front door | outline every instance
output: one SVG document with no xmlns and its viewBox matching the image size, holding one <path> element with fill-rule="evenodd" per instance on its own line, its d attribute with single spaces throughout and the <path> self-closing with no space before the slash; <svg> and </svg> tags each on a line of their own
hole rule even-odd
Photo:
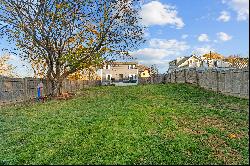
<svg viewBox="0 0 250 166">
<path fill-rule="evenodd" d="M 119 74 L 119 80 L 120 82 L 123 81 L 123 74 Z"/>
<path fill-rule="evenodd" d="M 109 73 L 106 77 L 106 78 L 109 82 L 111 79 L 111 75 Z"/>
</svg>

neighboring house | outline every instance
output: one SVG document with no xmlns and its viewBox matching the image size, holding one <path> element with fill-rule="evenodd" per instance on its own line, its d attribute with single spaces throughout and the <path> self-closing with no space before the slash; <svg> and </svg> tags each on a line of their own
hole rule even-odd
<svg viewBox="0 0 250 166">
<path fill-rule="evenodd" d="M 168 72 L 171 72 L 177 68 L 176 61 L 177 63 L 177 60 L 173 60 L 169 62 L 169 65 Z"/>
<path fill-rule="evenodd" d="M 227 68 L 231 66 L 231 63 L 224 61 L 224 56 L 219 54 L 215 52 L 211 52 L 211 50 L 209 54 L 204 54 L 201 58 L 203 62 L 203 63 L 202 67 L 209 68 Z"/>
<path fill-rule="evenodd" d="M 231 63 L 223 61 L 222 59 L 204 59 L 203 62 L 202 67 L 207 68 L 226 68 L 231 67 Z"/>
<path fill-rule="evenodd" d="M 175 60 L 169 62 L 169 68 L 168 72 L 170 72 L 176 69 L 183 68 L 188 68 L 201 67 L 202 65 L 202 60 L 198 57 L 194 55 L 190 55 L 192 56 L 184 57 L 179 57 Z"/>
<path fill-rule="evenodd" d="M 149 78 L 150 76 L 150 68 L 146 66 L 142 65 L 138 65 L 138 67 L 139 77 L 144 78 Z"/>
<path fill-rule="evenodd" d="M 188 57 L 178 57 L 177 59 L 170 62 L 169 63 L 169 68 L 168 72 L 171 72 L 176 69 L 187 68 L 228 68 L 232 66 L 233 65 L 229 62 L 227 62 L 225 61 L 223 56 L 217 53 L 209 53 L 211 54 L 206 54 L 200 57 L 198 57 L 194 55 L 192 55 Z"/>
<path fill-rule="evenodd" d="M 106 64 L 105 64 L 101 70 L 101 78 L 102 84 L 113 83 L 117 82 L 126 83 L 138 83 L 138 63 L 136 62 L 112 62 L 114 63 Z"/>
<path fill-rule="evenodd" d="M 202 60 L 198 57 L 194 55 L 192 55 L 188 57 L 185 57 L 179 60 L 177 63 L 178 68 L 182 68 L 189 67 L 189 68 L 200 67 L 202 64 Z"/>
</svg>

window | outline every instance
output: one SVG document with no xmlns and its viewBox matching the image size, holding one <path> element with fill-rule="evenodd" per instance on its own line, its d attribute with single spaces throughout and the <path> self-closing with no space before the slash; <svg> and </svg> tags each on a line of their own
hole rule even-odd
<svg viewBox="0 0 250 166">
<path fill-rule="evenodd" d="M 136 65 L 128 65 L 128 69 L 135 69 Z"/>
<path fill-rule="evenodd" d="M 133 79 L 133 75 L 129 74 L 129 80 L 132 80 Z"/>
<path fill-rule="evenodd" d="M 129 74 L 129 80 L 136 80 L 137 79 L 137 75 L 135 74 Z"/>
<path fill-rule="evenodd" d="M 106 65 L 106 69 L 110 69 L 110 65 Z"/>
<path fill-rule="evenodd" d="M 214 66 L 217 67 L 218 67 L 217 62 L 218 61 L 214 61 Z"/>
<path fill-rule="evenodd" d="M 110 69 L 112 67 L 109 65 L 104 65 L 103 69 Z"/>
<path fill-rule="evenodd" d="M 111 80 L 112 79 L 112 75 L 108 74 L 106 76 L 106 80 Z"/>
<path fill-rule="evenodd" d="M 119 74 L 119 81 L 123 81 L 123 74 Z"/>
</svg>

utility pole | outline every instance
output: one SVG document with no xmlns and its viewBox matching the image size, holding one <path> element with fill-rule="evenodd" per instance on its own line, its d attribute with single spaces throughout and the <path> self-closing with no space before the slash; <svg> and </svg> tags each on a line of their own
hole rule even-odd
<svg viewBox="0 0 250 166">
<path fill-rule="evenodd" d="M 209 68 L 209 62 L 207 58 L 207 64 Z M 210 50 L 209 57 L 210 55 L 210 61 L 211 59 L 211 52 Z"/>
</svg>

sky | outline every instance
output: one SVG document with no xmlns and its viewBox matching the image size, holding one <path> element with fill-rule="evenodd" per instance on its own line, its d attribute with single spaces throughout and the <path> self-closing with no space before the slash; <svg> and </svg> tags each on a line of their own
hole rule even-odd
<svg viewBox="0 0 250 166">
<path fill-rule="evenodd" d="M 143 0 L 142 9 L 139 14 L 142 18 L 142 23 L 146 26 L 145 35 L 146 43 L 130 54 L 141 64 L 149 65 L 156 64 L 158 67 L 160 72 L 163 73 L 167 71 L 169 61 L 176 59 L 177 57 L 188 56 L 194 54 L 198 56 L 202 55 L 210 51 L 214 51 L 225 56 L 239 54 L 244 57 L 249 57 L 249 0 Z M 12 55 L 11 63 L 17 66 L 17 71 L 22 76 L 32 76 L 32 71 L 27 63 L 22 62 L 20 58 Z M 10 48 L 15 47 L 10 44 L 7 44 L 3 38 L 0 42 L 0 48 Z"/>
</svg>

